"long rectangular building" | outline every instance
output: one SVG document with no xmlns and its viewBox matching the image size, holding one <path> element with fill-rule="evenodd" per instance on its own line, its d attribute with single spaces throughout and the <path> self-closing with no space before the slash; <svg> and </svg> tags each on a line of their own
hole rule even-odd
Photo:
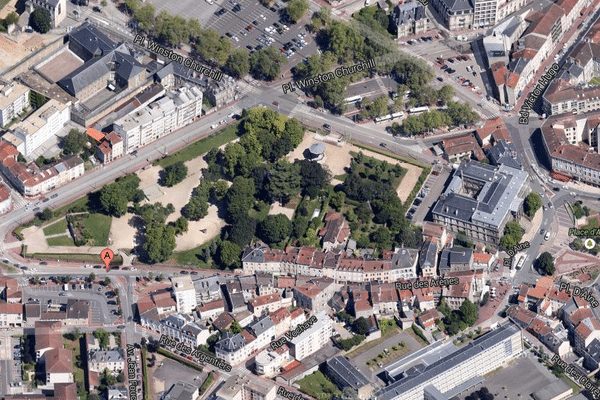
<svg viewBox="0 0 600 400">
<path fill-rule="evenodd" d="M 421 400 L 431 398 L 439 398 L 440 393 L 446 398 L 450 398 L 462 391 L 468 389 L 469 383 L 482 380 L 483 375 L 505 364 L 523 352 L 521 331 L 515 324 L 508 323 L 474 340 L 464 347 L 425 367 L 421 365 L 411 368 L 405 372 L 403 377 L 382 390 L 377 395 L 377 400 Z"/>
</svg>

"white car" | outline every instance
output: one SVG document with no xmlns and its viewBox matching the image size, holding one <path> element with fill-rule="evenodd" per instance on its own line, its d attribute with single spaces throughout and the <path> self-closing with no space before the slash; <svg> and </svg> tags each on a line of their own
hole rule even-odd
<svg viewBox="0 0 600 400">
<path fill-rule="evenodd" d="M 239 42 L 239 38 L 236 37 L 238 36 L 233 36 L 232 38 L 235 42 Z"/>
<path fill-rule="evenodd" d="M 264 20 L 266 20 L 266 18 L 262 13 L 259 17 Z"/>
</svg>

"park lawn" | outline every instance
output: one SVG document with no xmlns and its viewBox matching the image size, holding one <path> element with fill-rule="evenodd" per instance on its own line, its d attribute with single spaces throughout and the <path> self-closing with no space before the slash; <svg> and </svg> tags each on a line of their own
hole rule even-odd
<svg viewBox="0 0 600 400">
<path fill-rule="evenodd" d="M 193 265 L 198 267 L 202 269 L 210 269 L 214 266 L 212 262 L 205 262 L 201 260 L 199 256 L 203 255 L 205 247 L 209 246 L 214 238 L 201 245 L 191 249 L 179 252 L 174 253 L 174 258 L 177 264 L 182 265 Z"/>
<path fill-rule="evenodd" d="M 334 395 L 338 397 L 342 395 L 337 386 L 333 383 L 320 371 L 317 371 L 296 382 L 300 385 L 299 390 L 308 395 L 321 400 L 330 400 Z"/>
<path fill-rule="evenodd" d="M 63 236 L 58 236 L 50 238 L 47 238 L 46 240 L 49 246 L 74 246 L 74 242 L 71 236 L 69 235 L 61 235 Z"/>
<path fill-rule="evenodd" d="M 91 263 L 100 263 L 100 259 L 99 254 L 69 253 L 25 253 L 24 256 L 36 259 L 43 260 L 60 260 L 76 262 Z M 121 255 L 116 254 L 110 265 L 116 266 L 120 266 L 123 262 Z"/>
<path fill-rule="evenodd" d="M 94 213 L 88 215 L 85 219 L 83 223 L 86 230 L 91 233 L 93 240 L 94 246 L 103 246 L 107 245 L 112 219 L 112 217 L 102 214 Z"/>
<path fill-rule="evenodd" d="M 191 160 L 206 153 L 213 148 L 217 148 L 239 137 L 237 134 L 239 123 L 235 123 L 207 137 L 197 141 L 172 154 L 161 159 L 158 164 L 165 168 L 180 161 L 183 162 Z"/>
<path fill-rule="evenodd" d="M 73 378 L 75 382 L 85 382 L 85 374 L 83 369 L 77 366 L 84 364 L 80 361 L 81 359 L 81 353 L 79 340 L 73 341 L 63 338 L 63 343 L 66 349 L 71 351 L 72 355 Z"/>
<path fill-rule="evenodd" d="M 59 221 L 47 226 L 43 229 L 45 236 L 49 236 L 57 234 L 64 233 L 67 231 L 67 223 L 65 219 L 64 218 L 60 220 Z"/>
<path fill-rule="evenodd" d="M 261 210 L 257 211 L 254 207 L 249 210 L 249 216 L 256 220 L 257 222 L 261 222 L 266 218 L 269 213 L 270 209 L 270 204 L 261 201 L 257 204 L 261 204 Z"/>
</svg>

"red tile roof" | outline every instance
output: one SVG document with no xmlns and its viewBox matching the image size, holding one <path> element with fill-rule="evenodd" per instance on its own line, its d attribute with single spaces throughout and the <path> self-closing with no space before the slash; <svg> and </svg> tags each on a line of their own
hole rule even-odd
<svg viewBox="0 0 600 400">
<path fill-rule="evenodd" d="M 103 133 L 93 128 L 88 128 L 86 132 L 87 135 L 94 139 L 98 143 L 102 141 L 102 140 L 105 136 Z"/>
</svg>

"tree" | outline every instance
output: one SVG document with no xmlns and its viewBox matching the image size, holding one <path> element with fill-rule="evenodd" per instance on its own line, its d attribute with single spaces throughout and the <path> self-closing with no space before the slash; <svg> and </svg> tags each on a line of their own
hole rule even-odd
<svg viewBox="0 0 600 400">
<path fill-rule="evenodd" d="M 40 215 L 40 219 L 43 221 L 47 221 L 53 218 L 53 214 L 52 210 L 48 207 L 46 207 Z"/>
<path fill-rule="evenodd" d="M 390 232 L 388 228 L 384 227 L 381 227 L 371 234 L 371 241 L 379 245 L 381 248 L 388 249 L 391 247 L 392 241 L 392 237 Z"/>
<path fill-rule="evenodd" d="M 43 8 L 36 8 L 30 16 L 30 26 L 39 33 L 44 34 L 48 32 L 52 27 L 52 19 L 49 11 Z"/>
<path fill-rule="evenodd" d="M 268 177 L 268 190 L 270 198 L 274 201 L 278 201 L 283 204 L 286 204 L 291 198 L 299 193 L 301 184 L 300 166 L 297 164 L 293 164 L 284 159 L 282 159 L 270 168 L 270 173 Z"/>
<path fill-rule="evenodd" d="M 438 92 L 438 98 L 445 104 L 449 103 L 451 101 L 455 94 L 455 92 L 454 88 L 450 85 L 443 85 Z"/>
<path fill-rule="evenodd" d="M 331 179 L 331 173 L 320 164 L 314 161 L 304 160 L 294 162 L 300 166 L 299 172 L 301 177 L 301 186 L 303 190 L 303 195 L 308 195 L 312 198 L 316 197 L 317 192 L 327 187 Z"/>
<path fill-rule="evenodd" d="M 369 109 L 371 117 L 376 118 L 376 117 L 380 117 L 386 114 L 387 114 L 388 109 L 387 105 L 388 101 L 388 96 L 386 95 L 381 95 L 374 100 Z"/>
<path fill-rule="evenodd" d="M 108 277 L 106 277 L 103 282 L 104 286 L 106 286 L 110 285 L 111 281 L 112 280 Z"/>
<path fill-rule="evenodd" d="M 250 217 L 242 218 L 232 224 L 230 233 L 229 238 L 232 242 L 243 248 L 245 246 L 250 243 L 255 235 L 257 226 L 257 221 Z"/>
<path fill-rule="evenodd" d="M 80 132 L 76 129 L 71 129 L 68 134 L 62 141 L 63 152 L 65 155 L 76 154 L 80 153 L 87 142 L 85 135 Z"/>
<path fill-rule="evenodd" d="M 478 311 L 477 306 L 468 299 L 466 299 L 462 304 L 459 309 L 462 314 L 462 320 L 469 326 L 474 325 L 478 318 Z"/>
<path fill-rule="evenodd" d="M 291 234 L 292 228 L 291 222 L 285 214 L 278 214 L 276 215 L 269 215 L 259 224 L 259 232 L 262 239 L 267 243 L 275 243 L 280 242 L 287 238 Z"/>
<path fill-rule="evenodd" d="M 93 272 L 89 274 L 88 279 L 88 280 L 90 283 L 95 281 L 96 276 Z"/>
<path fill-rule="evenodd" d="M 525 214 L 529 217 L 533 217 L 537 211 L 542 207 L 542 200 L 540 196 L 537 192 L 531 192 L 525 199 L 524 204 L 524 208 Z"/>
<path fill-rule="evenodd" d="M 226 180 L 220 179 L 214 183 L 213 187 L 213 191 L 215 195 L 215 197 L 219 200 L 223 200 L 224 197 L 229 187 Z"/>
<path fill-rule="evenodd" d="M 186 217 L 189 220 L 196 221 L 204 217 L 208 214 L 208 209 L 209 205 L 208 203 L 209 197 L 210 183 L 206 181 L 201 181 L 200 185 L 195 188 L 191 196 L 189 201 L 186 205 L 182 210 L 182 215 Z"/>
<path fill-rule="evenodd" d="M 171 226 L 166 226 L 158 224 L 146 227 L 145 241 L 143 247 L 147 254 L 147 261 L 152 264 L 168 260 L 171 256 L 176 246 L 175 233 L 175 228 Z"/>
<path fill-rule="evenodd" d="M 188 221 L 184 216 L 180 216 L 174 223 L 175 233 L 175 235 L 179 235 L 188 231 L 188 225 L 189 227 Z"/>
<path fill-rule="evenodd" d="M 233 321 L 229 329 L 229 331 L 233 334 L 237 334 L 242 332 L 243 330 L 243 329 L 236 320 L 233 320 Z"/>
<path fill-rule="evenodd" d="M 517 221 L 513 221 L 508 222 L 505 227 L 504 234 L 500 241 L 500 245 L 505 249 L 510 249 L 519 243 L 523 235 L 523 230 Z"/>
<path fill-rule="evenodd" d="M 291 0 L 285 10 L 286 13 L 289 18 L 294 24 L 298 22 L 304 15 L 310 6 L 306 0 Z"/>
<path fill-rule="evenodd" d="M 281 68 L 285 61 L 285 57 L 275 48 L 272 46 L 261 49 L 250 56 L 250 71 L 255 79 L 264 79 L 269 81 L 277 78 L 280 74 Z"/>
<path fill-rule="evenodd" d="M 338 211 L 342 211 L 341 210 L 345 202 L 345 200 L 346 196 L 344 192 L 340 191 L 338 191 L 333 194 L 330 199 L 330 206 L 331 206 Z"/>
<path fill-rule="evenodd" d="M 155 20 L 155 16 L 156 10 L 154 6 L 150 3 L 146 3 L 135 12 L 135 19 L 138 23 L 138 27 L 143 31 L 147 33 L 153 28 Z"/>
<path fill-rule="evenodd" d="M 254 198 L 255 188 L 253 179 L 240 177 L 236 177 L 226 194 L 225 200 L 229 223 L 237 221 L 241 218 L 247 218 L 248 212 L 254 203 L 255 202 Z"/>
<path fill-rule="evenodd" d="M 17 23 L 19 20 L 19 16 L 16 12 L 12 11 L 14 12 L 9 13 L 5 19 L 4 20 L 5 25 L 8 26 Z"/>
<path fill-rule="evenodd" d="M 218 256 L 220 263 L 223 267 L 234 267 L 238 266 L 240 262 L 240 258 L 241 248 L 236 244 L 232 242 L 228 241 L 222 241 L 219 246 Z"/>
<path fill-rule="evenodd" d="M 222 65 L 227 59 L 232 47 L 231 41 L 229 41 L 227 37 L 222 37 L 215 29 L 207 29 L 200 32 L 196 42 L 196 49 L 203 59 L 210 61 L 214 61 Z"/>
<path fill-rule="evenodd" d="M 361 335 L 365 335 L 367 333 L 368 329 L 368 324 L 367 320 L 363 317 L 360 317 L 353 322 L 353 328 L 355 332 Z"/>
<path fill-rule="evenodd" d="M 171 187 L 181 182 L 187 177 L 188 169 L 183 162 L 180 161 L 165 168 L 164 171 L 164 186 Z"/>
<path fill-rule="evenodd" d="M 250 69 L 249 54 L 246 50 L 242 49 L 235 49 L 229 56 L 226 62 L 225 67 L 229 70 L 231 75 L 235 78 L 240 79 L 248 73 Z"/>
<path fill-rule="evenodd" d="M 109 336 L 108 332 L 101 328 L 99 328 L 93 332 L 93 336 L 99 341 L 99 345 L 101 349 L 107 349 L 109 345 Z"/>
<path fill-rule="evenodd" d="M 546 274 L 551 276 L 554 274 L 555 270 L 554 259 L 552 255 L 548 252 L 543 252 L 539 257 L 537 261 L 539 266 L 540 270 L 544 271 Z"/>
</svg>

